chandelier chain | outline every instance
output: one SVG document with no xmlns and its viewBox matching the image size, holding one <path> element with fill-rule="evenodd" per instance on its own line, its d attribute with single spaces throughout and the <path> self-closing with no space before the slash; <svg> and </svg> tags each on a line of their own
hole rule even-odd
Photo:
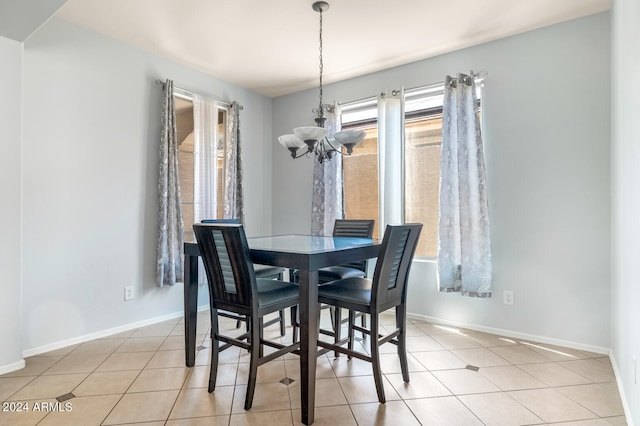
<svg viewBox="0 0 640 426">
<path fill-rule="evenodd" d="M 319 100 L 318 117 L 324 117 L 323 94 L 323 11 L 321 7 L 319 10 L 320 17 L 319 34 Z"/>
<path fill-rule="evenodd" d="M 290 151 L 292 158 L 309 157 L 314 156 L 316 161 L 321 164 L 337 156 L 345 155 L 351 155 L 353 148 L 367 135 L 362 131 L 342 131 L 334 133 L 330 136 L 324 126 L 327 119 L 324 112 L 334 113 L 332 105 L 323 105 L 323 12 L 329 9 L 329 5 L 326 1 L 318 0 L 313 3 L 312 9 L 320 14 L 319 21 L 319 107 L 311 111 L 318 114 L 315 120 L 317 127 L 306 126 L 294 128 L 294 134 L 281 136 L 277 139 L 283 146 Z M 346 148 L 346 153 L 342 152 L 342 147 Z"/>
</svg>

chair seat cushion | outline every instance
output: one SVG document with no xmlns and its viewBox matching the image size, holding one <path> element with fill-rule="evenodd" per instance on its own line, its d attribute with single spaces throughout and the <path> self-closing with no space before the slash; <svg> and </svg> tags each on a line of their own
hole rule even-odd
<svg viewBox="0 0 640 426">
<path fill-rule="evenodd" d="M 287 301 L 295 301 L 299 295 L 299 286 L 295 284 L 276 280 L 266 279 L 257 279 L 257 285 L 259 306 L 261 309 Z"/>
<path fill-rule="evenodd" d="M 365 274 L 364 272 L 358 269 L 344 266 L 334 266 L 330 267 L 319 269 L 319 282 L 322 283 L 343 279 L 350 278 L 364 278 Z"/>
<path fill-rule="evenodd" d="M 349 304 L 356 304 L 366 306 L 370 305 L 371 301 L 371 295 L 372 281 L 368 279 L 352 277 L 336 281 L 323 285 L 318 288 L 318 298 L 319 302 L 337 306 L 345 306 L 339 302 L 346 302 Z"/>
<path fill-rule="evenodd" d="M 254 264 L 254 270 L 257 278 L 276 278 L 280 274 L 284 272 L 284 268 L 275 266 L 264 265 Z"/>
</svg>

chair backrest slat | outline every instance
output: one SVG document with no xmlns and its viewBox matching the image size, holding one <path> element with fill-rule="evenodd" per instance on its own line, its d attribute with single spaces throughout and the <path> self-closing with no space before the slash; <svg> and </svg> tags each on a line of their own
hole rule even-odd
<svg viewBox="0 0 640 426">
<path fill-rule="evenodd" d="M 252 310 L 253 304 L 257 302 L 257 287 L 254 269 L 250 259 L 250 254 L 243 226 L 238 224 L 228 223 L 208 223 L 206 224 L 194 224 L 193 227 L 206 271 L 211 303 L 213 307 L 246 314 Z"/>
<path fill-rule="evenodd" d="M 333 236 L 345 236 L 350 237 L 371 238 L 372 236 L 375 223 L 375 220 L 349 219 L 336 219 L 334 225 Z"/>
<path fill-rule="evenodd" d="M 220 256 L 220 262 L 223 273 L 225 280 L 225 288 L 230 292 L 235 292 L 235 283 L 229 259 L 223 252 L 219 251 Z M 201 223 L 218 224 L 240 224 L 239 219 L 235 218 L 230 218 L 226 219 L 205 219 L 201 220 Z"/>
<path fill-rule="evenodd" d="M 361 219 L 336 219 L 334 224 L 333 237 L 347 237 L 368 238 L 372 238 L 375 224 L 375 220 Z M 341 266 L 357 269 L 362 271 L 366 271 L 366 260 L 348 263 Z"/>
<path fill-rule="evenodd" d="M 374 274 L 372 286 L 372 304 L 382 305 L 389 304 L 394 305 L 406 300 L 406 287 L 408 276 L 420 233 L 422 228 L 422 224 L 406 224 L 404 225 L 388 225 L 385 232 Z"/>
<path fill-rule="evenodd" d="M 224 239 L 220 231 L 213 231 L 212 233 L 215 244 L 224 284 L 226 291 L 232 293 L 236 293 L 236 283 L 233 275 L 233 271 L 226 247 Z"/>
</svg>

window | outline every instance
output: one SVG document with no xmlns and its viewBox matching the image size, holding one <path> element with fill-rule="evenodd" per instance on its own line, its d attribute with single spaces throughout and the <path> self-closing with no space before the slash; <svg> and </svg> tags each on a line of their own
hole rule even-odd
<svg viewBox="0 0 640 426">
<path fill-rule="evenodd" d="M 365 131 L 366 135 L 364 140 L 359 143 L 353 150 L 352 155 L 343 155 L 344 193 L 345 218 L 350 219 L 375 219 L 375 226 L 373 235 L 379 235 L 379 215 L 378 164 L 379 154 L 378 150 L 377 117 L 377 109 L 375 100 L 342 107 L 342 130 L 355 129 Z"/>
<path fill-rule="evenodd" d="M 194 180 L 197 174 L 194 165 L 194 117 L 192 100 L 182 96 L 174 96 L 176 115 L 177 138 L 179 145 L 179 174 L 182 202 L 182 209 L 184 228 L 184 241 L 195 241 L 192 228 L 192 224 L 205 218 L 196 218 L 194 213 L 198 210 L 196 204 L 200 202 L 195 194 Z M 223 217 L 224 199 L 224 177 L 225 145 L 227 117 L 227 109 L 218 106 L 217 136 L 218 140 L 215 165 L 217 170 L 216 188 L 217 196 L 216 210 L 218 219 Z"/>
<path fill-rule="evenodd" d="M 403 173 L 404 196 L 402 209 L 405 222 L 418 222 L 424 225 L 416 252 L 417 257 L 433 257 L 437 256 L 438 232 L 438 214 L 440 167 L 440 157 L 442 137 L 442 118 L 443 84 L 405 91 L 404 99 L 404 154 L 401 164 L 396 165 Z M 377 104 L 375 99 L 342 105 L 342 130 L 356 129 L 366 131 L 366 138 L 353 151 L 352 156 L 343 156 L 345 214 L 347 219 L 372 218 L 376 220 L 375 235 L 379 235 L 380 209 L 385 200 L 380 200 L 379 187 L 379 157 L 384 154 L 379 152 L 378 137 Z M 478 111 L 480 108 L 481 84 L 477 84 Z M 400 187 L 392 190 L 403 191 Z"/>
</svg>

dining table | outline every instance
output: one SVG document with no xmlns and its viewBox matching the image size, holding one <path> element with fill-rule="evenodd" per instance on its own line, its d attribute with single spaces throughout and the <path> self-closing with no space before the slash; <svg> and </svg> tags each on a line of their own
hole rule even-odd
<svg viewBox="0 0 640 426">
<path fill-rule="evenodd" d="M 276 266 L 298 271 L 299 283 L 300 360 L 301 420 L 303 424 L 310 425 L 314 422 L 315 400 L 316 362 L 318 354 L 319 315 L 318 292 L 318 271 L 322 268 L 344 264 L 361 260 L 376 258 L 380 248 L 380 241 L 375 239 L 348 237 L 328 237 L 308 235 L 290 234 L 282 235 L 247 238 L 252 262 L 256 264 Z M 184 242 L 184 313 L 186 366 L 191 367 L 195 364 L 198 297 L 198 258 L 200 254 L 197 242 Z"/>
</svg>

